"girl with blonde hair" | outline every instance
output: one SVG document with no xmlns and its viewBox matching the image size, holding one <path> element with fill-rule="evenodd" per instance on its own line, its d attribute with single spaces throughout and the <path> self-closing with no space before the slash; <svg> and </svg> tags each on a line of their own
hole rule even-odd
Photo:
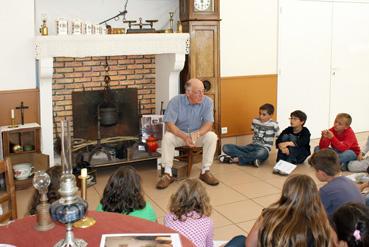
<svg viewBox="0 0 369 247">
<path fill-rule="evenodd" d="M 304 247 L 317 246 L 321 247 L 330 246 L 335 246 L 336 242 L 336 235 L 331 227 L 324 208 L 321 202 L 316 184 L 311 177 L 304 175 L 291 175 L 285 182 L 282 190 L 282 194 L 279 200 L 263 210 L 263 212 L 254 225 L 247 238 L 246 247 L 258 246 L 291 247 Z"/>
<path fill-rule="evenodd" d="M 185 236 L 190 240 L 198 247 L 213 247 L 213 221 L 210 219 L 211 209 L 209 198 L 204 187 L 198 179 L 186 179 L 179 188 L 176 193 L 171 196 L 169 208 L 170 212 L 164 217 L 164 225 L 173 229 L 174 230 L 179 232 Z"/>
</svg>

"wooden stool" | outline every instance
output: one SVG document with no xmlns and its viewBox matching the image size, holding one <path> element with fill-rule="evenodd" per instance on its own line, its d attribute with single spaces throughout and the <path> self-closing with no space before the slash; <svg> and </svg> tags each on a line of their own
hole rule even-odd
<svg viewBox="0 0 369 247">
<path fill-rule="evenodd" d="M 182 146 L 174 148 L 179 151 L 179 155 L 174 158 L 178 159 L 180 161 L 187 162 L 187 176 L 189 177 L 191 173 L 191 171 L 193 164 L 201 161 L 203 152 L 203 148 L 201 147 L 193 147 L 185 146 Z"/>
</svg>

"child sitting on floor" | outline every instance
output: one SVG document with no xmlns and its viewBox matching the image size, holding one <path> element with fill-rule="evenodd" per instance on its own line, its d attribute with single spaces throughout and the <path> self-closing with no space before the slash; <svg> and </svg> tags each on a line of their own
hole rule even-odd
<svg viewBox="0 0 369 247">
<path fill-rule="evenodd" d="M 291 163 L 296 164 L 302 164 L 309 155 L 311 154 L 310 149 L 310 137 L 311 135 L 308 129 L 304 126 L 306 122 L 307 117 L 305 113 L 299 110 L 296 110 L 290 114 L 290 124 L 291 126 L 284 129 L 277 139 L 276 142 L 276 146 L 278 150 L 277 158 L 277 162 L 280 160 L 284 160 Z"/>
<path fill-rule="evenodd" d="M 325 211 L 321 203 L 317 187 L 313 179 L 306 175 L 300 175 L 296 174 L 288 177 L 284 183 L 280 199 L 263 210 L 260 216 L 255 223 L 248 235 L 246 245 L 248 247 L 265 246 L 292 247 L 296 246 L 317 247 L 323 247 L 334 246 L 335 240 L 335 234 L 331 227 Z"/>
<path fill-rule="evenodd" d="M 137 217 L 145 219 L 153 222 L 157 221 L 157 217 L 155 212 L 150 203 L 144 199 L 143 192 L 141 184 L 141 178 L 133 167 L 129 166 L 124 166 L 115 171 L 111 176 L 108 181 L 103 193 L 103 196 L 96 210 L 97 211 L 102 211 L 119 213 Z"/>
<path fill-rule="evenodd" d="M 346 203 L 351 202 L 360 203 L 364 205 L 364 198 L 361 194 L 356 184 L 348 178 L 344 176 L 340 176 L 340 166 L 338 162 L 338 158 L 337 153 L 330 149 L 323 149 L 313 154 L 309 161 L 310 165 L 315 169 L 318 180 L 322 182 L 328 182 L 323 186 L 319 189 L 321 200 L 327 212 L 328 216 L 332 216 L 335 210 Z"/>
<path fill-rule="evenodd" d="M 251 164 L 256 165 L 254 166 L 259 167 L 262 162 L 268 159 L 270 151 L 274 141 L 274 138 L 279 131 L 278 123 L 271 119 L 274 112 L 274 106 L 270 104 L 265 104 L 259 107 L 259 117 L 253 119 L 251 127 L 254 133 L 252 139 L 252 143 L 245 146 L 240 146 L 232 144 L 225 144 L 222 149 L 225 154 L 219 156 L 219 160 L 223 163 L 239 163 L 240 165 Z"/>
<path fill-rule="evenodd" d="M 341 207 L 334 213 L 333 217 L 333 221 L 337 235 L 339 241 L 341 241 L 339 246 L 354 247 L 364 247 L 369 246 L 369 208 L 361 204 L 349 203 Z"/>
<path fill-rule="evenodd" d="M 327 130 L 323 130 L 321 133 L 321 137 L 319 145 L 315 148 L 314 153 L 321 149 L 330 148 L 335 151 L 338 155 L 341 166 L 341 170 L 347 170 L 347 165 L 349 161 L 356 160 L 361 151 L 355 134 L 350 126 L 352 122 L 352 119 L 350 115 L 346 113 L 340 113 L 335 117 L 334 125 L 331 129 Z"/>
<path fill-rule="evenodd" d="M 164 225 L 182 234 L 192 241 L 195 246 L 213 247 L 213 223 L 210 217 L 212 208 L 210 204 L 209 198 L 203 185 L 196 179 L 186 179 L 179 188 L 176 193 L 171 196 L 169 207 L 170 213 L 166 214 L 164 220 Z"/>
<path fill-rule="evenodd" d="M 368 138 L 365 145 L 362 150 L 362 153 L 358 155 L 358 160 L 350 161 L 348 164 L 348 170 L 352 172 L 363 172 L 368 170 L 369 166 L 369 136 Z"/>
</svg>

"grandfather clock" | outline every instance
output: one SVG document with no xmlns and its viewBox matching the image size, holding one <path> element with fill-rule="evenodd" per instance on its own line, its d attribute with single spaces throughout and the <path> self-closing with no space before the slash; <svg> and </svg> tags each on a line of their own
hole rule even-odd
<svg viewBox="0 0 369 247">
<path fill-rule="evenodd" d="M 220 130 L 221 126 L 220 121 L 220 67 L 219 30 L 220 26 L 219 11 L 219 0 L 180 0 L 180 19 L 183 27 L 183 31 L 190 33 L 190 52 L 187 56 L 185 66 L 181 73 L 181 84 L 184 84 L 189 78 L 198 78 L 204 82 L 205 90 L 205 94 L 213 99 L 214 103 L 214 124 L 213 128 L 220 138 Z M 184 90 L 184 85 L 181 85 L 181 90 Z"/>
</svg>

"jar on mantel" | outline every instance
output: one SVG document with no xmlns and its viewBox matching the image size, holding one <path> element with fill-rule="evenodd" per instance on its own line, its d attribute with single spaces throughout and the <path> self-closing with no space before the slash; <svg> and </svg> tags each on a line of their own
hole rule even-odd
<svg viewBox="0 0 369 247">
<path fill-rule="evenodd" d="M 147 148 L 150 153 L 156 152 L 156 151 L 158 147 L 158 143 L 156 138 L 152 135 L 150 135 L 146 140 L 146 142 Z"/>
</svg>

